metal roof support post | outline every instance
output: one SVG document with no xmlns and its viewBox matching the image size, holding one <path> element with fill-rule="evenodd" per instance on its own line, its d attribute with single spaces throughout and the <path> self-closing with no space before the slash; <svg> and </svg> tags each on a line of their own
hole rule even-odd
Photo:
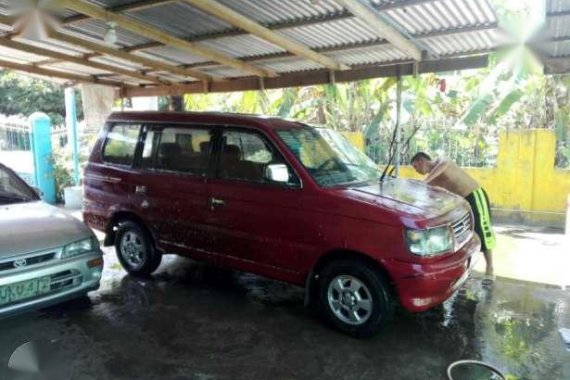
<svg viewBox="0 0 570 380">
<path fill-rule="evenodd" d="M 65 98 L 66 119 L 67 129 L 68 143 L 71 147 L 73 164 L 73 181 L 75 186 L 79 186 L 79 161 L 77 127 L 76 93 L 75 89 L 72 87 L 67 87 L 64 94 Z"/>
<path fill-rule="evenodd" d="M 400 70 L 398 68 L 397 85 L 396 112 L 396 120 L 395 143 L 395 151 L 394 162 L 395 174 L 397 178 L 399 174 L 401 156 L 401 114 L 402 92 L 402 78 L 400 74 Z"/>
</svg>

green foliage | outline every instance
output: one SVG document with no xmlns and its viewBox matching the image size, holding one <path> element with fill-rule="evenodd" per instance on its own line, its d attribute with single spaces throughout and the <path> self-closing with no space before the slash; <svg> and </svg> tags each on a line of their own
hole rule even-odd
<svg viewBox="0 0 570 380">
<path fill-rule="evenodd" d="M 22 115 L 27 117 L 36 112 L 43 112 L 50 116 L 54 125 L 64 124 L 65 118 L 64 89 L 60 86 L 50 82 L 21 75 L 7 71 L 0 71 L 0 114 L 11 115 Z M 78 117 L 82 119 L 82 109 L 80 96 L 77 96 L 78 106 L 77 105 Z"/>
</svg>

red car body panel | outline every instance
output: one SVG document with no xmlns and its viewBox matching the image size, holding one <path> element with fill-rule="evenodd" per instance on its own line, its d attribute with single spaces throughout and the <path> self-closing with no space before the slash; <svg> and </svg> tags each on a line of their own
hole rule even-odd
<svg viewBox="0 0 570 380">
<path fill-rule="evenodd" d="M 113 114 L 94 148 L 85 172 L 85 191 L 84 220 L 91 227 L 108 233 L 118 215 L 134 215 L 146 225 L 160 251 L 176 253 L 303 286 L 320 259 L 331 252 L 353 252 L 365 255 L 379 264 L 389 276 L 401 305 L 411 311 L 422 311 L 441 303 L 452 295 L 466 277 L 471 256 L 480 250 L 480 242 L 475 234 L 453 252 L 430 258 L 424 258 L 410 254 L 404 239 L 405 227 L 418 229 L 447 224 L 470 212 L 469 205 L 460 198 L 412 181 L 394 181 L 384 185 L 376 184 L 359 188 L 321 188 L 276 133 L 278 129 L 307 128 L 302 124 L 271 118 L 211 113 L 134 113 Z M 264 135 L 283 156 L 302 182 L 301 188 L 289 188 L 217 178 L 213 174 L 206 177 L 145 170 L 135 167 L 104 164 L 101 151 L 110 125 L 117 123 L 207 125 L 253 129 Z M 224 208 L 212 209 L 209 203 L 210 198 L 224 199 Z M 143 186 L 146 191 L 143 196 L 136 191 Z"/>
</svg>

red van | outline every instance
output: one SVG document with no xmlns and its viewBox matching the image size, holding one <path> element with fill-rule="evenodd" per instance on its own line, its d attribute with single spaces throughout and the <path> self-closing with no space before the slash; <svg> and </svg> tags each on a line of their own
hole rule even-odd
<svg viewBox="0 0 570 380">
<path fill-rule="evenodd" d="M 133 275 L 150 275 L 159 265 L 163 254 L 174 253 L 243 271 L 251 272 L 306 287 L 306 302 L 316 304 L 327 321 L 344 332 L 359 337 L 369 336 L 390 318 L 396 303 L 415 313 L 445 302 L 468 277 L 472 255 L 480 251 L 480 241 L 474 232 L 470 207 L 463 199 L 446 191 L 427 186 L 419 181 L 390 178 L 380 182 L 378 166 L 336 132 L 276 118 L 217 113 L 184 113 L 132 112 L 112 114 L 94 148 L 85 172 L 84 220 L 90 227 L 106 232 L 105 246 L 115 245 L 119 260 L 126 270 Z"/>
</svg>

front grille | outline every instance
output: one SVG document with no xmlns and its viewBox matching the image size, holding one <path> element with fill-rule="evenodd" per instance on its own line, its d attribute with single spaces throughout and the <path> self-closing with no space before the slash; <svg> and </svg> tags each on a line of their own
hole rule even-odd
<svg viewBox="0 0 570 380">
<path fill-rule="evenodd" d="M 56 252 L 51 252 L 25 258 L 25 264 L 21 266 L 16 265 L 16 262 L 22 262 L 22 258 L 17 257 L 8 261 L 0 263 L 0 272 L 3 271 L 12 270 L 18 268 L 23 269 L 49 261 L 55 258 Z"/>
<path fill-rule="evenodd" d="M 52 292 L 64 290 L 80 285 L 82 281 L 82 275 L 77 271 L 68 270 L 66 271 L 60 272 L 56 274 L 51 276 L 50 280 L 51 284 L 50 287 Z"/>
<path fill-rule="evenodd" d="M 456 249 L 459 249 L 471 237 L 473 229 L 471 219 L 471 213 L 466 213 L 466 214 L 454 222 L 452 224 L 452 228 L 454 233 L 456 244 Z"/>
</svg>

